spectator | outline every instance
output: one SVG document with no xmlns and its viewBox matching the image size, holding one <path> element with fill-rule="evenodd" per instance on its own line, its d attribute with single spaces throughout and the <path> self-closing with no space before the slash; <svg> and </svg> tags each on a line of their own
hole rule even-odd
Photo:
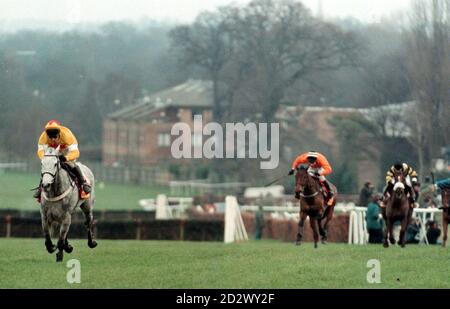
<svg viewBox="0 0 450 309">
<path fill-rule="evenodd" d="M 364 185 L 360 192 L 359 200 L 358 205 L 360 206 L 367 207 L 369 202 L 371 199 L 373 193 L 374 187 L 370 181 L 367 181 Z"/>
<path fill-rule="evenodd" d="M 437 241 L 441 233 L 441 231 L 437 225 L 438 224 L 434 221 L 428 221 L 427 226 L 428 224 L 427 235 L 428 243 L 431 244 L 438 244 L 438 242 Z"/>
<path fill-rule="evenodd" d="M 419 206 L 421 206 L 421 208 L 436 208 L 437 206 L 437 205 L 433 199 L 432 197 L 428 196 L 423 200 L 423 204 Z M 429 220 L 431 218 L 431 214 L 429 213 L 427 213 L 425 217 L 425 220 Z"/>
<path fill-rule="evenodd" d="M 406 243 L 409 244 L 418 244 L 420 240 L 420 220 L 418 219 L 413 219 L 411 223 L 408 225 L 406 233 Z"/>
<path fill-rule="evenodd" d="M 424 203 L 422 208 L 436 208 L 437 206 L 436 202 L 434 201 L 432 197 L 428 197 L 424 199 Z"/>
<path fill-rule="evenodd" d="M 255 215 L 255 238 L 256 240 L 260 240 L 262 238 L 263 230 L 265 226 L 264 217 L 263 207 L 260 205 Z"/>
<path fill-rule="evenodd" d="M 383 223 L 378 202 L 379 196 L 375 194 L 372 197 L 371 202 L 367 206 L 366 219 L 369 236 L 369 240 L 368 242 L 373 244 L 378 243 L 382 243 L 383 239 Z"/>
<path fill-rule="evenodd" d="M 204 205 L 204 211 L 209 214 L 214 214 L 216 212 L 216 208 L 214 204 L 210 203 L 208 203 Z"/>
</svg>

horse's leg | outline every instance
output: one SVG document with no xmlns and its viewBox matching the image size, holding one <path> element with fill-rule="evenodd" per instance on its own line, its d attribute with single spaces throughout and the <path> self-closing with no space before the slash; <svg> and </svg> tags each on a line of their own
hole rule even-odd
<svg viewBox="0 0 450 309">
<path fill-rule="evenodd" d="M 390 220 L 386 220 L 386 226 L 384 240 L 383 246 L 386 248 L 390 247 L 389 246 L 388 240 L 390 236 L 389 233 L 391 229 L 392 224 Z"/>
<path fill-rule="evenodd" d="M 406 237 L 406 230 L 409 222 L 409 218 L 408 215 L 405 219 L 404 217 L 403 220 L 401 222 L 401 227 L 399 239 L 399 242 L 402 248 L 405 247 Z"/>
<path fill-rule="evenodd" d="M 57 246 L 58 248 L 58 252 L 56 254 L 56 262 L 61 262 L 63 261 L 64 245 L 64 240 L 58 240 Z"/>
<path fill-rule="evenodd" d="M 73 246 L 70 245 L 66 236 L 64 243 L 64 250 L 65 252 L 70 253 L 73 251 Z"/>
<path fill-rule="evenodd" d="M 322 225 L 322 222 L 323 218 L 319 219 L 317 221 L 319 233 L 320 237 L 321 235 L 321 240 L 322 244 L 326 244 L 326 234 L 324 229 Z"/>
<path fill-rule="evenodd" d="M 389 228 L 389 242 L 394 245 L 396 242 L 393 231 L 394 225 L 394 221 L 390 221 Z"/>
<path fill-rule="evenodd" d="M 306 219 L 307 215 L 306 212 L 302 211 L 300 213 L 300 218 L 298 226 L 298 230 L 296 242 L 296 245 L 300 245 L 303 236 L 304 228 L 304 223 Z"/>
<path fill-rule="evenodd" d="M 67 235 L 70 227 L 71 221 L 71 217 L 70 213 L 66 213 L 65 217 L 62 222 L 60 226 L 60 230 L 58 242 L 57 244 L 58 250 L 56 257 L 56 261 L 58 262 L 62 262 L 63 258 L 64 250 L 68 247 L 68 243 L 66 244 L 67 239 Z"/>
<path fill-rule="evenodd" d="M 442 216 L 443 228 L 443 239 L 442 246 L 445 247 L 446 247 L 447 236 L 448 230 L 448 226 L 449 210 L 444 208 Z"/>
<path fill-rule="evenodd" d="M 322 227 L 321 222 L 320 220 L 319 223 L 319 229 L 322 229 L 323 232 L 321 232 L 322 239 L 322 243 L 325 244 L 326 244 L 327 239 L 328 235 L 327 229 L 328 225 L 331 220 L 333 216 L 333 208 L 330 207 L 326 209 L 325 220 L 325 222 Z"/>
<path fill-rule="evenodd" d="M 94 240 L 93 231 L 93 221 L 92 206 L 90 202 L 91 201 L 87 201 L 80 205 L 80 207 L 84 213 L 85 219 L 86 219 L 85 224 L 88 234 L 88 245 L 90 248 L 94 248 L 97 246 L 97 242 Z"/>
<path fill-rule="evenodd" d="M 53 244 L 51 239 L 49 227 L 47 219 L 42 210 L 41 212 L 41 220 L 42 228 L 45 239 L 45 246 L 47 250 L 49 253 L 53 253 L 56 249 L 56 246 Z"/>
<path fill-rule="evenodd" d="M 317 248 L 318 246 L 319 236 L 318 223 L 316 218 L 311 218 L 311 215 L 310 217 L 310 225 L 313 231 L 314 243 L 314 248 Z"/>
</svg>

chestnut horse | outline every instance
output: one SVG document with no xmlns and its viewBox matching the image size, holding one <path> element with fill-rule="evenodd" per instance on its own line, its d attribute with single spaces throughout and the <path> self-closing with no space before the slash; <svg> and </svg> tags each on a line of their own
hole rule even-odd
<svg viewBox="0 0 450 309">
<path fill-rule="evenodd" d="M 447 239 L 448 227 L 450 216 L 450 188 L 442 188 L 441 190 L 442 204 L 442 214 L 443 234 L 443 239 L 442 246 L 445 247 Z"/>
<path fill-rule="evenodd" d="M 389 247 L 388 238 L 391 245 L 396 243 L 393 233 L 393 228 L 394 222 L 399 221 L 401 222 L 401 229 L 399 237 L 399 242 L 401 247 L 405 247 L 406 239 L 406 230 L 412 216 L 413 210 L 410 206 L 406 191 L 405 176 L 400 170 L 393 176 L 395 181 L 393 191 L 387 202 L 385 210 L 383 212 L 383 216 L 386 223 L 386 227 L 384 241 L 383 245 L 385 248 Z"/>
<path fill-rule="evenodd" d="M 322 188 L 318 178 L 313 176 L 308 173 L 309 165 L 302 165 L 297 169 L 296 178 L 296 188 L 295 186 L 296 197 L 300 199 L 300 218 L 298 226 L 298 231 L 296 241 L 296 245 L 300 245 L 303 235 L 304 223 L 308 215 L 313 233 L 314 241 L 314 247 L 317 248 L 320 233 L 321 239 L 323 244 L 326 244 L 327 236 L 327 227 L 333 216 L 333 212 L 336 201 L 337 192 L 336 187 L 332 184 L 332 189 L 335 193 L 332 205 L 326 206 Z M 323 219 L 325 219 L 325 223 L 321 224 Z"/>
</svg>

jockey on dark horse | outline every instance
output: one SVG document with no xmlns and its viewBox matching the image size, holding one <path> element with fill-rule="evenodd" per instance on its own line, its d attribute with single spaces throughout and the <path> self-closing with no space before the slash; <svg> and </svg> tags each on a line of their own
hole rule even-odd
<svg viewBox="0 0 450 309">
<path fill-rule="evenodd" d="M 450 178 L 446 178 L 448 179 L 438 180 L 434 185 L 435 189 L 439 188 L 441 191 L 446 190 L 450 190 Z M 442 200 L 442 208 L 449 208 L 448 200 L 446 204 L 444 200 Z"/>
<path fill-rule="evenodd" d="M 289 175 L 293 175 L 297 167 L 302 164 L 307 164 L 310 166 L 308 171 L 318 178 L 322 187 L 323 187 L 326 193 L 327 204 L 330 205 L 332 202 L 332 197 L 335 195 L 328 181 L 324 176 L 331 174 L 332 170 L 331 166 L 328 161 L 324 155 L 315 151 L 310 151 L 310 152 L 302 154 L 296 158 L 292 165 Z"/>
<path fill-rule="evenodd" d="M 51 120 L 46 124 L 44 132 L 40 136 L 38 143 L 38 148 L 37 155 L 41 160 L 47 147 L 57 148 L 59 146 L 62 153 L 59 157 L 60 163 L 76 176 L 80 186 L 84 192 L 80 192 L 82 197 L 91 192 L 91 188 L 84 178 L 79 166 L 75 162 L 80 155 L 78 148 L 78 143 L 76 138 L 72 132 L 67 128 L 63 126 L 56 120 Z M 37 191 L 34 193 L 33 197 L 40 198 L 41 192 L 41 184 L 40 184 Z"/>
<path fill-rule="evenodd" d="M 417 172 L 411 167 L 405 163 L 403 163 L 400 161 L 396 161 L 394 165 L 387 171 L 386 176 L 386 187 L 383 194 L 383 200 L 380 206 L 385 209 L 388 200 L 392 193 L 395 181 L 394 176 L 397 172 L 402 172 L 406 178 L 405 185 L 406 191 L 409 196 L 409 200 L 411 207 L 414 207 L 419 195 L 418 189 L 419 185 Z"/>
</svg>

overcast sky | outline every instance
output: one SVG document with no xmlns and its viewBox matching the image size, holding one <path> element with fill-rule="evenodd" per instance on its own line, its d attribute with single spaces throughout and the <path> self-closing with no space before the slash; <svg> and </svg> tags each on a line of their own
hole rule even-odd
<svg viewBox="0 0 450 309">
<path fill-rule="evenodd" d="M 162 21 L 170 21 L 187 22 L 192 21 L 199 12 L 206 10 L 212 10 L 216 7 L 233 3 L 245 5 L 250 0 L 117 0 L 0 0 L 0 25 L 22 20 L 29 19 L 52 21 L 66 21 L 70 23 L 87 22 L 103 22 L 113 20 L 138 20 L 145 17 Z M 381 16 L 386 16 L 408 7 L 412 0 L 322 0 L 322 8 L 325 17 L 339 17 L 352 16 L 361 20 L 369 22 L 376 21 Z M 319 0 L 301 0 L 316 13 L 319 6 Z"/>
</svg>

